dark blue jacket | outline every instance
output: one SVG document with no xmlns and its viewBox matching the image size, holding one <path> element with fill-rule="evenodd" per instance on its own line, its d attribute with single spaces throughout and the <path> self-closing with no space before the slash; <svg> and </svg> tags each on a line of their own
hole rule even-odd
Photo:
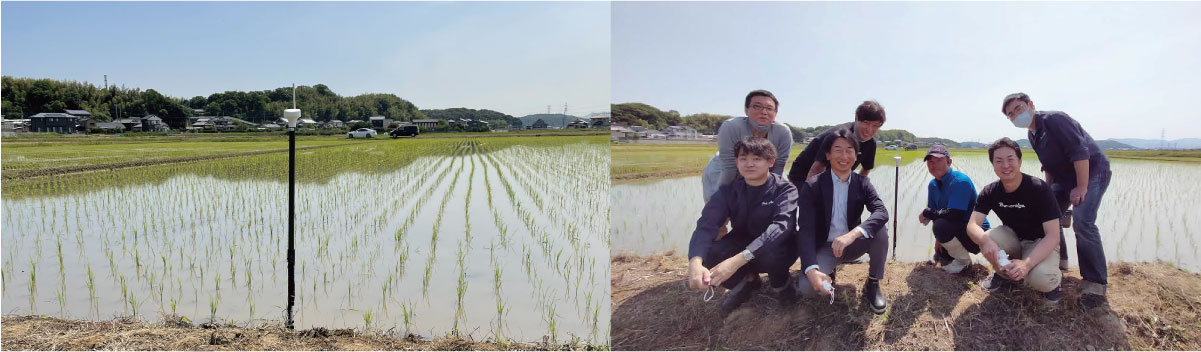
<svg viewBox="0 0 1201 352">
<path fill-rule="evenodd" d="M 1029 140 L 1042 165 L 1042 170 L 1046 172 L 1051 176 L 1053 184 L 1058 184 L 1069 189 L 1076 187 L 1076 174 L 1073 162 L 1080 160 L 1089 160 L 1089 178 L 1109 170 L 1109 159 L 1093 139 L 1080 125 L 1077 121 L 1060 111 L 1037 111 L 1034 116 L 1035 130 L 1028 133 Z"/>
<path fill-rule="evenodd" d="M 768 182 L 756 187 L 749 186 L 742 177 L 720 187 L 703 209 L 690 242 L 688 257 L 704 257 L 710 246 L 714 243 L 718 228 L 724 224 L 727 218 L 731 220 L 732 229 L 722 240 L 733 240 L 739 243 L 747 243 L 745 248 L 758 257 L 762 248 L 772 248 L 780 245 L 790 238 L 795 218 L 797 195 L 796 188 L 782 176 L 769 172 Z"/>
<path fill-rule="evenodd" d="M 797 207 L 799 208 L 797 242 L 803 269 L 817 264 L 816 257 L 817 249 L 826 244 L 832 215 L 833 189 L 832 170 L 828 168 L 825 172 L 808 179 L 800 188 Z M 850 176 L 850 182 L 847 200 L 847 229 L 861 228 L 872 236 L 885 227 L 889 216 L 883 201 L 879 197 L 869 178 L 852 172 Z M 865 208 L 872 212 L 866 221 L 861 221 L 862 213 Z"/>
</svg>

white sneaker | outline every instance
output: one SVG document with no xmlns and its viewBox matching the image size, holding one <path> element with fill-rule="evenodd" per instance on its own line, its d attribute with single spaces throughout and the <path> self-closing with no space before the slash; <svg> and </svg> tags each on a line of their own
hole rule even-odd
<svg viewBox="0 0 1201 352">
<path fill-rule="evenodd" d="M 942 269 L 949 273 L 953 274 L 957 274 L 961 272 L 971 264 L 970 260 L 955 259 L 950 263 L 942 267 Z"/>
</svg>

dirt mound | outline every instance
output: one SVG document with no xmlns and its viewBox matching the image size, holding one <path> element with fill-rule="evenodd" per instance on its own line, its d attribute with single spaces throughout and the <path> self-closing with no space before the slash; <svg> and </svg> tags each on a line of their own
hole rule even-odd
<svg viewBox="0 0 1201 352">
<path fill-rule="evenodd" d="M 450 337 L 431 340 L 425 340 L 415 335 L 399 336 L 391 332 L 365 332 L 348 329 L 315 328 L 301 331 L 291 331 L 274 324 L 247 328 L 229 325 L 198 327 L 174 317 L 166 317 L 162 323 L 151 324 L 130 320 L 117 320 L 96 322 L 27 316 L 4 316 L 2 323 L 2 336 L 0 349 L 7 350 L 569 350 L 592 349 L 597 346 L 570 344 L 528 343 L 481 341 Z"/>
<path fill-rule="evenodd" d="M 1079 304 L 1080 274 L 1074 269 L 1064 275 L 1064 296 L 1056 308 L 1046 308 L 1039 293 L 1023 288 L 990 294 L 977 285 L 990 273 L 979 264 L 962 274 L 952 275 L 926 263 L 889 263 L 882 286 L 890 301 L 886 314 L 876 316 L 859 299 L 868 264 L 841 265 L 837 277 L 834 304 L 825 299 L 802 299 L 790 308 L 782 308 L 762 289 L 749 302 L 723 319 L 718 312 L 719 298 L 704 303 L 700 292 L 684 290 L 687 263 L 684 257 L 665 255 L 645 257 L 622 255 L 611 261 L 612 343 L 615 350 L 716 349 L 745 350 L 1075 350 L 1115 349 L 1201 350 L 1201 276 L 1162 264 L 1111 263 L 1108 305 L 1085 312 Z"/>
</svg>

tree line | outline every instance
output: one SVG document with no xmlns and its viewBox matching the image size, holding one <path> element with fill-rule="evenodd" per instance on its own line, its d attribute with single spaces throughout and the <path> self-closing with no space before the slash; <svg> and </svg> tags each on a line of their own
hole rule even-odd
<svg viewBox="0 0 1201 352">
<path fill-rule="evenodd" d="M 704 134 L 715 135 L 721 122 L 734 117 L 727 115 L 701 113 L 682 116 L 675 110 L 664 111 L 651 105 L 640 103 L 611 104 L 611 121 L 615 124 L 621 123 L 630 126 L 642 126 L 649 129 L 660 130 L 668 126 L 689 126 Z M 875 138 L 887 144 L 895 140 L 900 140 L 907 143 L 915 143 L 926 139 L 937 140 L 945 143 L 953 148 L 959 144 L 950 140 L 934 138 L 920 139 L 910 132 L 901 129 L 879 130 Z M 802 143 L 807 137 L 813 137 L 833 127 L 829 125 L 810 127 L 799 127 L 786 124 L 791 129 L 793 142 Z"/>
<path fill-rule="evenodd" d="M 83 82 L 46 79 L 18 78 L 3 76 L 0 80 L 0 108 L 6 118 L 23 118 L 39 113 L 63 112 L 68 109 L 89 111 L 98 122 L 107 122 L 117 118 L 138 117 L 152 114 L 158 116 L 174 129 L 185 128 L 189 116 L 230 116 L 257 123 L 269 122 L 281 117 L 283 110 L 292 107 L 292 87 L 287 87 L 258 91 L 230 91 L 189 98 L 169 97 L 151 89 L 144 90 L 113 85 L 106 88 Z M 392 120 L 407 121 L 427 118 L 414 104 L 391 94 L 368 94 L 346 97 L 337 94 L 322 83 L 311 86 L 297 86 L 296 101 L 304 116 L 320 122 L 332 120 L 366 120 L 372 116 L 386 116 Z"/>
</svg>

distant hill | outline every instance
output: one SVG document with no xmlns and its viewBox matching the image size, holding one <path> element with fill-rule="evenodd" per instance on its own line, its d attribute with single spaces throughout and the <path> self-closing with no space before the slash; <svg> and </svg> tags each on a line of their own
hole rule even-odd
<svg viewBox="0 0 1201 352">
<path fill-rule="evenodd" d="M 1188 138 L 1165 141 L 1149 139 L 1123 138 L 1116 138 L 1112 140 L 1138 148 L 1145 149 L 1160 149 L 1161 147 L 1165 149 L 1197 149 L 1201 148 L 1201 139 L 1197 138 Z"/>
<path fill-rule="evenodd" d="M 541 119 L 550 127 L 566 128 L 567 124 L 581 118 L 576 116 L 560 114 L 534 114 L 525 116 L 519 118 L 522 122 L 524 126 L 531 126 L 539 119 Z"/>
<path fill-rule="evenodd" d="M 1123 149 L 1139 149 L 1139 148 L 1126 144 L 1110 139 L 1097 141 L 1098 145 L 1104 150 Z M 1024 148 L 1031 148 L 1030 142 L 1026 139 L 1022 139 L 1017 141 L 1019 145 Z"/>
</svg>

